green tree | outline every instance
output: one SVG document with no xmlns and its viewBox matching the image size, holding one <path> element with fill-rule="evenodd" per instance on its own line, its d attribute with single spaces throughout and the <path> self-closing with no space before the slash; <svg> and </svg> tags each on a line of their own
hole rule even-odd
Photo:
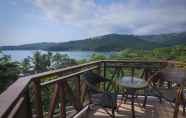
<svg viewBox="0 0 186 118">
<path fill-rule="evenodd" d="M 20 63 L 21 73 L 23 74 L 32 73 L 31 70 L 32 66 L 31 65 L 31 57 L 26 57 L 28 58 L 24 58 L 24 60 Z"/>
<path fill-rule="evenodd" d="M 0 53 L 0 94 L 3 91 L 18 78 L 20 72 L 19 71 L 19 66 L 18 62 L 13 62 L 10 57 L 10 56 L 5 55 L 2 53 Z"/>
<path fill-rule="evenodd" d="M 40 73 L 38 72 L 43 72 L 49 70 L 49 69 L 51 65 L 51 61 L 52 53 L 48 52 L 47 54 L 43 54 L 39 51 L 38 51 L 34 53 L 32 59 L 33 67 L 35 72 Z"/>
<path fill-rule="evenodd" d="M 68 55 L 64 54 L 56 53 L 52 58 L 52 68 L 56 69 L 61 68 L 63 68 L 69 66 L 75 65 L 78 63 L 73 59 L 71 59 Z"/>
<path fill-rule="evenodd" d="M 107 59 L 107 57 L 101 54 L 99 54 L 95 53 L 91 55 L 90 60 L 91 61 L 103 60 Z"/>
</svg>

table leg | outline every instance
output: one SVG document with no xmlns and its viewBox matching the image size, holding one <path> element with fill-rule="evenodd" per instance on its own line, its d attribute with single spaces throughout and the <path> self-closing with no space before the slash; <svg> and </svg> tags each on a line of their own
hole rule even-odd
<svg viewBox="0 0 186 118">
<path fill-rule="evenodd" d="M 131 100 L 132 113 L 132 118 L 135 118 L 135 108 L 134 104 L 135 98 L 135 94 L 133 92 Z"/>
<path fill-rule="evenodd" d="M 116 108 L 117 112 L 119 112 L 119 107 L 121 106 L 124 99 L 124 94 L 122 94 L 122 97 L 120 102 L 117 106 L 117 110 Z"/>
</svg>

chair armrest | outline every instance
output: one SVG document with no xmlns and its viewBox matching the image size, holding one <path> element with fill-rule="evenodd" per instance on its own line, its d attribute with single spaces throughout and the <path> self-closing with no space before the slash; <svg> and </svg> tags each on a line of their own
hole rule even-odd
<svg viewBox="0 0 186 118">
<path fill-rule="evenodd" d="M 96 92 L 97 93 L 104 93 L 104 91 L 99 90 L 94 86 L 89 83 L 90 82 L 85 81 L 85 82 L 89 89 L 91 89 L 91 90 Z"/>
</svg>

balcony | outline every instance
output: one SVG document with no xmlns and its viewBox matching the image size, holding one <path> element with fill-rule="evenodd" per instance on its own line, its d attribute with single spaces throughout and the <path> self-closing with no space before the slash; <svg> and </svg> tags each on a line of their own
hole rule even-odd
<svg viewBox="0 0 186 118">
<path fill-rule="evenodd" d="M 128 74 L 132 70 L 137 70 L 134 76 L 139 76 L 147 81 L 151 78 L 155 77 L 161 70 L 167 67 L 180 67 L 185 65 L 183 63 L 166 61 L 137 61 L 115 60 L 106 60 L 102 61 L 98 61 L 65 68 L 60 69 L 20 78 L 14 83 L 5 91 L 0 95 L 0 118 L 43 118 L 47 117 L 50 118 L 59 118 L 73 117 L 78 118 L 82 117 L 87 118 L 106 118 L 110 116 L 102 109 L 96 106 L 90 109 L 89 110 L 89 106 L 85 81 L 84 83 L 83 75 L 85 72 L 92 71 L 98 74 L 111 80 L 116 81 L 122 77 L 124 73 Z M 145 108 L 141 107 L 143 103 L 144 95 L 143 93 L 140 93 L 134 104 L 135 108 L 136 117 L 139 118 L 184 118 L 183 111 L 181 103 L 181 96 L 178 91 L 176 94 L 176 99 L 174 103 L 169 102 L 165 99 L 162 99 L 161 104 L 157 96 L 149 96 Z M 122 94 L 118 94 L 117 104 L 120 104 L 119 110 L 116 114 L 116 118 L 131 118 L 131 111 L 130 100 L 121 103 Z M 109 86 L 103 83 L 98 86 L 98 88 L 105 90 L 105 86 Z M 177 89 L 183 90 L 182 86 Z"/>
</svg>

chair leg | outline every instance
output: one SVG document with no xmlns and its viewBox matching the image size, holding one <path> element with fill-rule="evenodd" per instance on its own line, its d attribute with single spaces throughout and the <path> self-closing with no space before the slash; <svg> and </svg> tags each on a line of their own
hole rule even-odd
<svg viewBox="0 0 186 118">
<path fill-rule="evenodd" d="M 112 118 L 115 118 L 115 110 L 116 109 L 112 108 Z"/>
<path fill-rule="evenodd" d="M 159 101 L 161 105 L 162 102 L 162 98 L 163 97 L 159 96 Z"/>
<path fill-rule="evenodd" d="M 183 115 L 185 115 L 185 111 L 186 103 L 183 103 Z"/>
<path fill-rule="evenodd" d="M 128 94 L 127 92 L 126 97 L 124 101 L 124 104 L 126 104 L 128 98 Z"/>
<path fill-rule="evenodd" d="M 124 95 L 123 93 L 119 104 L 117 105 L 116 103 L 116 111 L 119 112 L 119 108 L 122 104 L 124 99 Z"/>
<path fill-rule="evenodd" d="M 144 90 L 144 94 L 145 96 L 143 105 L 144 109 L 146 107 L 147 97 L 148 97 L 147 94 L 147 90 Z"/>
<path fill-rule="evenodd" d="M 143 106 L 145 109 L 147 100 L 147 95 L 145 95 Z"/>
</svg>

